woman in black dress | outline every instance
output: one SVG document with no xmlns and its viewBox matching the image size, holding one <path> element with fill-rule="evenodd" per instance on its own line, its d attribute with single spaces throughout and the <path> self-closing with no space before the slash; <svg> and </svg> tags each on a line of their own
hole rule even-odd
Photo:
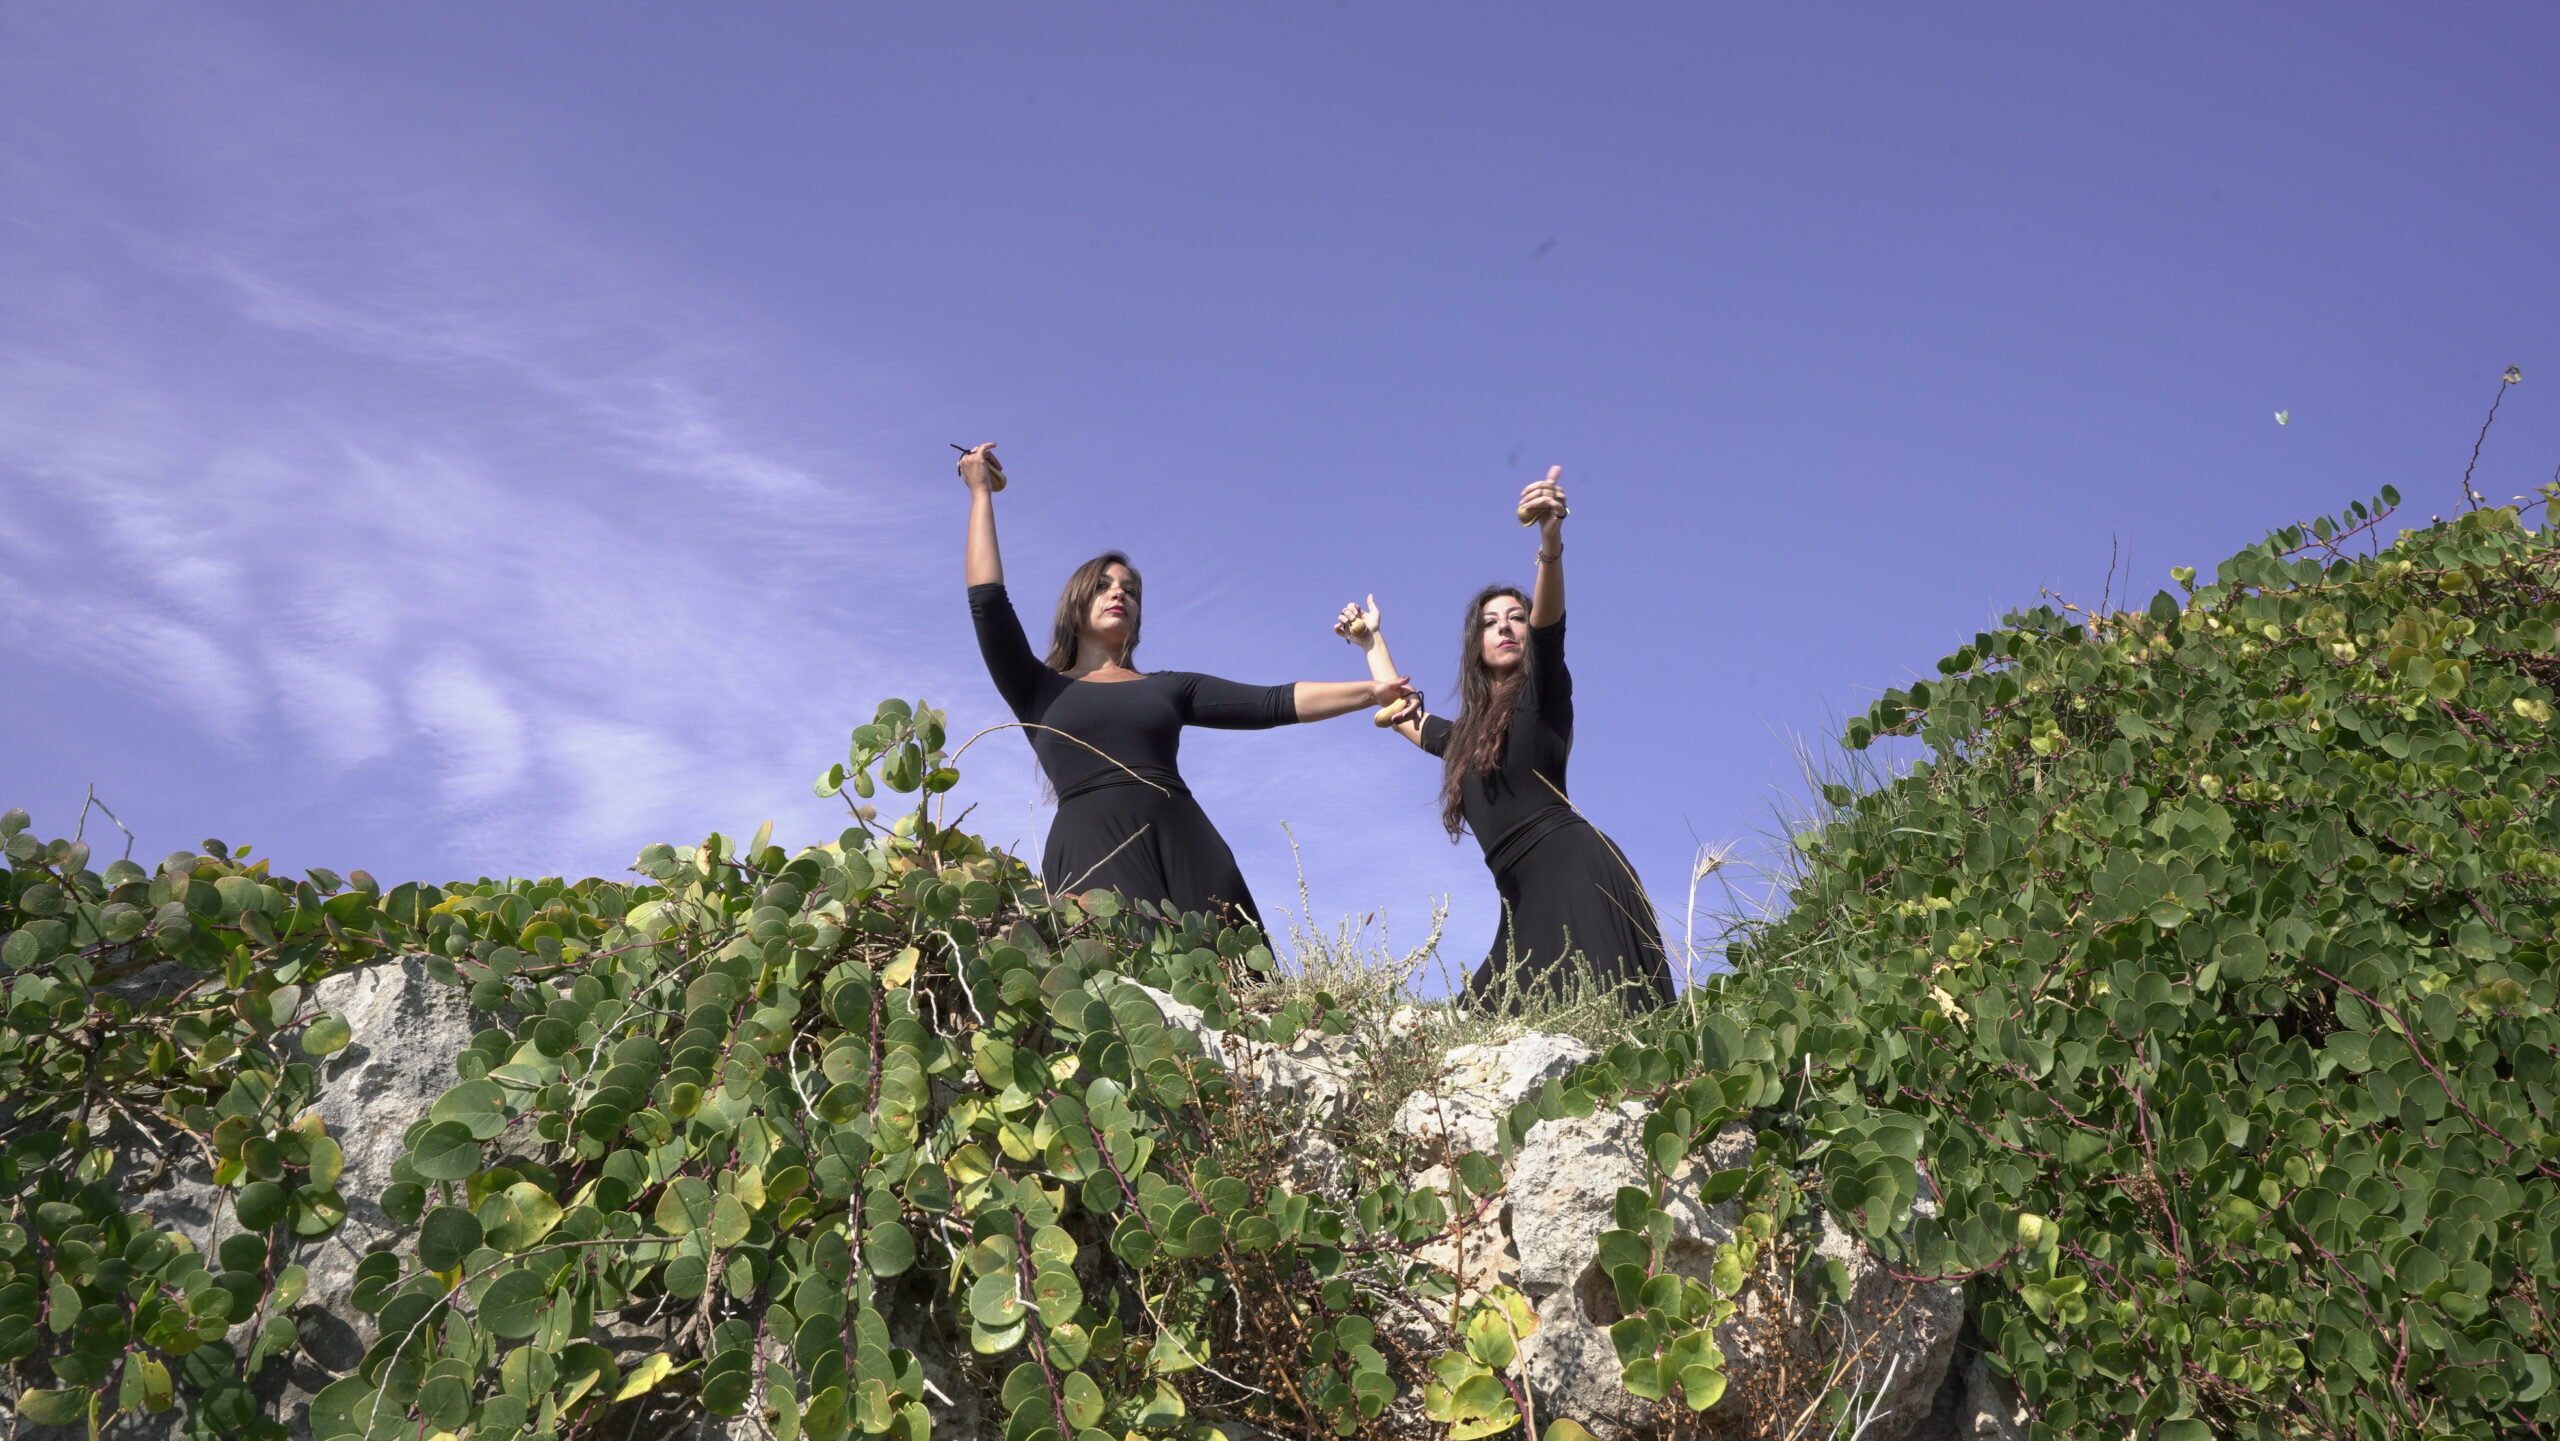
<svg viewBox="0 0 2560 1441">
<path fill-rule="evenodd" d="M 1541 527 L 1533 595 L 1509 586 L 1490 586 L 1469 602 L 1459 669 L 1462 709 L 1455 720 L 1425 714 L 1416 699 L 1379 718 L 1443 763 L 1442 820 L 1453 842 L 1471 828 L 1481 844 L 1503 902 L 1503 923 L 1486 961 L 1466 986 L 1470 1001 L 1506 1004 L 1559 985 L 1570 957 L 1579 954 L 1597 985 L 1616 991 L 1631 1008 L 1659 1007 L 1673 997 L 1670 973 L 1654 910 L 1632 868 L 1615 844 L 1580 815 L 1567 797 L 1566 773 L 1573 732 L 1572 685 L 1565 659 L 1561 528 L 1567 512 L 1558 466 L 1523 491 L 1517 514 Z M 1373 599 L 1344 607 L 1335 630 L 1363 649 L 1374 676 L 1395 676 Z"/>
<path fill-rule="evenodd" d="M 1078 567 L 1060 596 L 1045 660 L 1034 653 L 1005 591 L 992 498 L 1006 483 L 989 444 L 964 453 L 958 468 L 971 493 L 965 576 L 978 643 L 996 688 L 1016 718 L 1030 727 L 1031 745 L 1059 802 L 1041 863 L 1044 883 L 1058 895 L 1108 889 L 1134 901 L 1262 926 L 1258 911 L 1231 851 L 1184 784 L 1176 763 L 1182 725 L 1249 730 L 1324 719 L 1411 696 L 1403 679 L 1251 686 L 1186 671 L 1139 672 L 1131 667 L 1141 623 L 1141 581 L 1124 554 L 1109 552 Z"/>
</svg>

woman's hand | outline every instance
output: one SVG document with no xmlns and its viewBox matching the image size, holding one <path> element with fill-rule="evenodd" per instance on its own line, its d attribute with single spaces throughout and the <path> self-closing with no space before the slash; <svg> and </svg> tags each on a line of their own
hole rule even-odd
<svg viewBox="0 0 2560 1441">
<path fill-rule="evenodd" d="M 1378 708 L 1373 715 L 1373 723 L 1381 729 L 1397 727 L 1421 719 L 1424 709 L 1422 697 L 1417 693 L 1391 702 Z"/>
<path fill-rule="evenodd" d="M 990 442 L 965 451 L 957 463 L 958 474 L 972 491 L 990 494 L 1002 491 L 1006 485 L 1006 477 L 994 453 L 996 444 Z"/>
<path fill-rule="evenodd" d="M 1542 544 L 1549 549 L 1559 537 L 1561 525 L 1568 513 L 1567 499 L 1560 482 L 1561 466 L 1552 466 L 1543 479 L 1524 487 L 1515 514 L 1523 525 L 1540 524 Z"/>
<path fill-rule="evenodd" d="M 1381 641 L 1380 614 L 1374 595 L 1367 597 L 1365 606 L 1357 602 L 1346 604 L 1338 615 L 1334 628 L 1335 633 L 1366 652 Z"/>
<path fill-rule="evenodd" d="M 1385 707 L 1408 701 L 1418 704 L 1420 699 L 1419 692 L 1414 689 L 1408 676 L 1370 682 L 1368 704 L 1378 707 Z"/>
</svg>

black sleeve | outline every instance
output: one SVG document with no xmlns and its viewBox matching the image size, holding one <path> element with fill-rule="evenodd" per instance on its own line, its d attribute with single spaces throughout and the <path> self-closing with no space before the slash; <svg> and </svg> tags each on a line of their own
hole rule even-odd
<svg viewBox="0 0 2560 1441">
<path fill-rule="evenodd" d="M 1031 721 L 1044 679 L 1055 675 L 1034 653 L 1001 582 L 970 586 L 967 593 L 981 655 L 997 690 L 1018 720 Z"/>
<path fill-rule="evenodd" d="M 1560 616 L 1552 626 L 1531 628 L 1529 691 L 1522 698 L 1524 704 L 1533 706 L 1546 724 L 1559 735 L 1570 735 L 1573 723 L 1572 681 L 1565 660 L 1565 620 Z"/>
<path fill-rule="evenodd" d="M 1264 729 L 1294 723 L 1297 719 L 1293 684 L 1252 686 L 1205 675 L 1178 672 L 1170 674 L 1180 719 L 1184 724 L 1223 729 Z"/>
<path fill-rule="evenodd" d="M 1421 723 L 1420 742 L 1422 749 L 1433 756 L 1445 758 L 1451 735 L 1454 728 L 1452 721 L 1436 715 L 1426 715 Z"/>
</svg>

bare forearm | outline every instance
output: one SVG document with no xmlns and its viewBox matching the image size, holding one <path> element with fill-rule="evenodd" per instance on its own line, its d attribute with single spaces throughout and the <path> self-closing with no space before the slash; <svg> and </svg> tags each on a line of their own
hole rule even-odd
<svg viewBox="0 0 2560 1441">
<path fill-rule="evenodd" d="M 1372 705 L 1378 688 L 1371 682 L 1298 682 L 1292 687 L 1297 716 L 1299 722 L 1313 722 L 1337 717 Z M 1393 672 L 1388 672 L 1382 679 L 1395 679 Z"/>
<path fill-rule="evenodd" d="M 1004 578 L 997 538 L 992 494 L 984 489 L 972 488 L 967 537 L 966 558 L 966 583 L 971 586 L 1002 582 Z"/>
<path fill-rule="evenodd" d="M 1369 672 L 1374 680 L 1384 682 L 1399 679 L 1403 673 L 1396 669 L 1382 633 L 1375 633 L 1362 648 Z"/>
<path fill-rule="evenodd" d="M 1530 609 L 1531 627 L 1549 627 L 1561 620 L 1565 610 L 1565 589 L 1560 536 L 1543 538 L 1538 557 Z"/>
</svg>

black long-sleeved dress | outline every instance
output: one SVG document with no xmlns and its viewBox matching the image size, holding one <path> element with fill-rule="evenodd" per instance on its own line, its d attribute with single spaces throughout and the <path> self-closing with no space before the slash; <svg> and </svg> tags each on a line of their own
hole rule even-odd
<svg viewBox="0 0 2560 1441">
<path fill-rule="evenodd" d="M 1531 628 L 1523 664 L 1527 667 L 1497 768 L 1464 778 L 1460 795 L 1467 825 L 1479 839 L 1503 902 L 1503 924 L 1484 963 L 1467 983 L 1468 999 L 1504 1001 L 1550 984 L 1569 954 L 1581 952 L 1598 984 L 1623 988 L 1630 1005 L 1647 1008 L 1669 1002 L 1674 992 L 1653 906 L 1623 853 L 1567 801 L 1566 776 L 1573 731 L 1572 684 L 1564 657 L 1564 624 L 1561 616 L 1553 626 Z M 1435 715 L 1422 722 L 1423 749 L 1444 758 L 1454 724 Z M 1517 968 L 1509 996 L 1496 983 L 1507 962 Z"/>
<path fill-rule="evenodd" d="M 1195 673 L 1162 670 L 1125 683 L 1074 680 L 1048 667 L 1034 653 L 1002 583 L 971 586 L 968 593 L 978 644 L 997 690 L 1018 720 L 1043 728 L 1029 731 L 1031 745 L 1058 798 L 1058 809 L 1044 849 L 1043 882 L 1056 894 L 1108 889 L 1130 898 L 1261 926 L 1258 910 L 1230 849 L 1184 784 L 1176 765 L 1182 725 L 1244 730 L 1277 727 L 1297 720 L 1293 685 L 1251 686 Z"/>
</svg>

